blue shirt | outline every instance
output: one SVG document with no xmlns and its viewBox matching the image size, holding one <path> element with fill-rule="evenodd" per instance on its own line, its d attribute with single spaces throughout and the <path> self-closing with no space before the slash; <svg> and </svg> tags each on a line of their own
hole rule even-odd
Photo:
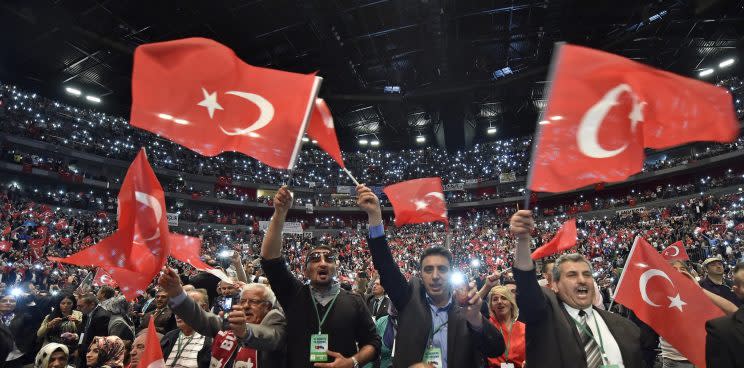
<svg viewBox="0 0 744 368">
<path fill-rule="evenodd" d="M 441 349 L 442 357 L 442 368 L 447 368 L 447 347 L 448 325 L 443 324 L 448 323 L 448 313 L 453 304 L 453 299 L 450 294 L 448 304 L 441 308 L 436 306 L 428 294 L 426 294 L 426 299 L 431 310 L 432 322 L 431 332 L 434 332 L 435 329 L 442 325 L 444 326 L 432 337 L 431 346 L 432 345 Z M 372 239 L 382 237 L 384 236 L 384 226 L 381 224 L 369 227 L 369 237 Z M 427 349 L 430 345 L 429 342 L 427 342 Z"/>
</svg>

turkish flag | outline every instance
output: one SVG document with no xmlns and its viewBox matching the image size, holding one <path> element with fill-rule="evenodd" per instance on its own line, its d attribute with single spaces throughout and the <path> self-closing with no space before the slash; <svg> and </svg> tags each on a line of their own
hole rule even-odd
<svg viewBox="0 0 744 368">
<path fill-rule="evenodd" d="M 96 244 L 66 258 L 49 257 L 50 260 L 83 266 L 97 266 L 103 268 L 121 287 L 122 293 L 131 300 L 144 291 L 163 266 L 169 253 L 168 229 L 164 194 L 142 148 L 127 171 L 118 196 L 118 230 Z"/>
<path fill-rule="evenodd" d="M 393 206 L 396 226 L 401 226 L 405 224 L 412 224 L 436 221 L 441 221 L 448 225 L 447 209 L 441 181 L 439 177 L 410 180 L 385 187 L 384 191 Z"/>
<path fill-rule="evenodd" d="M 139 362 L 138 367 L 147 368 L 161 368 L 165 367 L 165 364 L 161 347 L 154 324 L 154 318 L 150 318 L 147 330 L 147 335 L 145 341 L 145 347 Z"/>
<path fill-rule="evenodd" d="M 672 244 L 663 250 L 661 254 L 667 261 L 676 260 L 683 260 L 688 261 L 689 257 L 684 246 L 681 240 Z"/>
<path fill-rule="evenodd" d="M 553 64 L 554 74 L 543 121 L 539 123 L 535 151 L 532 159 L 530 189 L 541 192 L 562 192 L 600 182 L 618 182 L 642 170 L 645 148 L 661 149 L 694 141 L 730 142 L 736 138 L 739 130 L 731 95 L 728 90 L 697 80 L 683 77 L 647 66 L 613 54 L 572 45 L 563 45 L 558 51 Z"/>
<path fill-rule="evenodd" d="M 214 156 L 226 151 L 239 151 L 275 168 L 289 169 L 293 167 L 321 80 L 314 75 L 307 75 L 251 66 L 241 61 L 231 49 L 212 40 L 201 38 L 189 38 L 179 40 L 141 45 L 135 50 L 132 80 L 132 95 L 131 124 L 160 135 L 206 156 Z"/>
<path fill-rule="evenodd" d="M 180 261 L 189 264 L 199 270 L 207 272 L 212 274 L 223 280 L 229 280 L 229 277 L 222 271 L 210 266 L 201 260 L 200 256 L 202 245 L 202 240 L 199 238 L 187 236 L 175 233 L 171 233 L 171 256 Z"/>
<path fill-rule="evenodd" d="M 705 367 L 705 324 L 708 320 L 722 316 L 723 312 L 715 306 L 696 283 L 675 269 L 641 237 L 637 237 L 631 250 L 616 289 L 615 300 L 634 311 L 638 318 L 647 324 L 697 367 Z"/>
<path fill-rule="evenodd" d="M 55 225 L 55 229 L 60 230 L 61 230 L 65 229 L 68 225 L 67 220 L 63 218 L 58 221 L 57 222 Z"/>
<path fill-rule="evenodd" d="M 32 256 L 36 259 L 40 258 L 42 256 L 43 252 L 44 245 L 46 241 L 46 239 L 30 239 L 29 242 L 32 252 Z"/>
<path fill-rule="evenodd" d="M 114 279 L 105 271 L 101 268 L 98 268 L 96 273 L 92 282 L 93 286 L 99 287 L 105 285 L 112 287 L 117 287 L 118 285 Z"/>
<path fill-rule="evenodd" d="M 12 247 L 12 243 L 9 241 L 0 241 L 0 251 L 5 252 L 9 251 L 11 248 Z"/>
<path fill-rule="evenodd" d="M 307 135 L 311 138 L 316 140 L 319 147 L 326 151 L 343 169 L 345 166 L 337 138 L 332 115 L 323 99 L 317 98 L 312 113 L 307 129 Z"/>
<path fill-rule="evenodd" d="M 531 255 L 531 259 L 535 260 L 567 250 L 575 246 L 577 241 L 577 234 L 576 219 L 572 218 L 563 223 L 560 229 L 555 234 L 551 240 L 535 250 Z"/>
</svg>

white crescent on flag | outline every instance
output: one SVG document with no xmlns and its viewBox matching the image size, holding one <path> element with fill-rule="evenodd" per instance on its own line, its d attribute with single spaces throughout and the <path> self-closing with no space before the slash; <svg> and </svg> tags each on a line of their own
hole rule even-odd
<svg viewBox="0 0 744 368">
<path fill-rule="evenodd" d="M 223 133 L 230 136 L 243 135 L 250 135 L 249 133 L 262 129 L 270 123 L 274 116 L 275 111 L 273 105 L 268 100 L 261 96 L 256 94 L 239 91 L 229 91 L 225 94 L 235 95 L 253 103 L 259 108 L 260 114 L 257 120 L 246 128 L 236 129 L 232 131 L 226 131 L 220 124 L 219 127 Z"/>
<path fill-rule="evenodd" d="M 674 286 L 673 282 L 668 275 L 664 272 L 660 270 L 656 269 L 651 269 L 646 271 L 642 274 L 639 279 L 639 287 L 641 295 L 643 301 L 650 305 L 654 307 L 660 307 L 660 305 L 655 303 L 648 298 L 647 289 L 647 284 L 651 278 L 656 276 L 661 277 L 667 280 L 673 286 Z M 670 301 L 669 308 L 675 307 L 682 311 L 682 306 L 688 304 L 682 300 L 679 293 L 674 297 L 666 296 Z"/>
<path fill-rule="evenodd" d="M 149 194 L 137 191 L 135 191 L 135 196 L 137 201 L 146 206 L 152 208 L 155 214 L 157 224 L 160 224 L 161 219 L 163 213 L 161 205 L 157 198 Z M 150 237 L 143 240 L 148 241 L 156 239 L 160 237 L 160 230 L 157 226 L 155 233 Z"/>
</svg>

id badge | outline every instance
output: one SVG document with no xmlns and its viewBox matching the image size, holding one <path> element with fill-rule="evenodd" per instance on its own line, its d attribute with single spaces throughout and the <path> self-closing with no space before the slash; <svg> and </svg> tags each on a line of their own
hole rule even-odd
<svg viewBox="0 0 744 368">
<path fill-rule="evenodd" d="M 505 363 L 500 363 L 500 368 L 515 368 L 514 364 L 513 363 L 509 363 L 503 362 Z"/>
<path fill-rule="evenodd" d="M 440 348 L 431 347 L 426 349 L 424 353 L 424 363 L 429 364 L 435 368 L 438 368 L 442 367 L 442 353 Z"/>
<path fill-rule="evenodd" d="M 329 344 L 329 339 L 328 334 L 312 334 L 310 342 L 310 362 L 324 362 L 328 361 L 328 357 L 327 353 Z"/>
</svg>

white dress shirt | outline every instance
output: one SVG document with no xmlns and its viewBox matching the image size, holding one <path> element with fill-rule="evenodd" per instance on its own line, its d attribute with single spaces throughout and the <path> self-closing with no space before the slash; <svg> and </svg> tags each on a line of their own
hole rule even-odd
<svg viewBox="0 0 744 368">
<path fill-rule="evenodd" d="M 590 329 L 595 337 L 598 346 L 600 343 L 599 335 L 604 346 L 604 352 L 607 360 L 602 363 L 605 364 L 617 364 L 621 367 L 623 367 L 623 359 L 617 342 L 605 322 L 600 315 L 593 310 L 594 309 L 590 307 L 583 310 L 587 315 L 587 325 Z M 580 310 L 563 303 L 570 316 L 577 322 L 577 329 L 581 336 L 581 331 L 578 326 L 580 320 L 579 313 Z M 597 327 L 599 327 L 599 331 L 597 331 Z"/>
</svg>

